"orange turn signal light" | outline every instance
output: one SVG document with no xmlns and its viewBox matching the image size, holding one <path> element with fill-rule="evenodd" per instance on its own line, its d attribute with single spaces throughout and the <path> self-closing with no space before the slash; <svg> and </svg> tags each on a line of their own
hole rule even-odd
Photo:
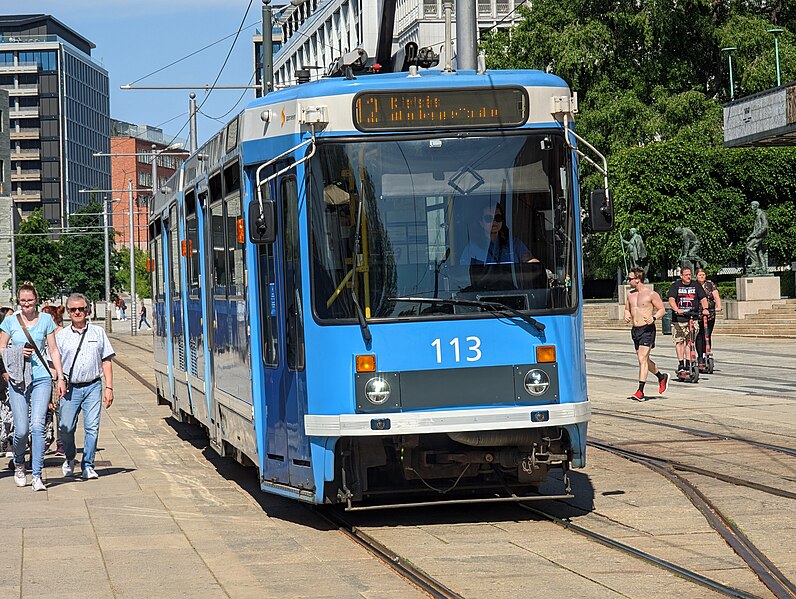
<svg viewBox="0 0 796 599">
<path fill-rule="evenodd" d="M 547 345 L 543 346 L 536 346 L 536 359 L 537 363 L 551 363 L 556 361 L 556 349 L 554 345 Z"/>
<path fill-rule="evenodd" d="M 241 217 L 236 220 L 237 232 L 237 243 L 241 244 L 245 243 L 245 226 L 244 219 Z"/>
<path fill-rule="evenodd" d="M 376 359 L 375 355 L 370 354 L 366 355 L 356 355 L 356 372 L 376 372 Z"/>
</svg>

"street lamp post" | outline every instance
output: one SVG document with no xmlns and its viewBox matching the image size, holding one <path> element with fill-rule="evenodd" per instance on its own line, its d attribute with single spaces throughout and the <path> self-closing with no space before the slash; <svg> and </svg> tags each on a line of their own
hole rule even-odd
<svg viewBox="0 0 796 599">
<path fill-rule="evenodd" d="M 105 328 L 108 333 L 112 332 L 112 307 L 110 296 L 111 291 L 110 274 L 110 261 L 109 257 L 110 252 L 109 243 L 109 200 L 107 196 L 104 196 L 103 203 L 104 233 L 104 242 L 105 254 L 104 258 L 105 276 L 105 294 L 106 298 L 105 307 Z"/>
<path fill-rule="evenodd" d="M 729 73 L 730 95 L 731 102 L 734 98 L 734 84 L 733 75 L 732 52 L 738 48 L 734 47 L 726 47 L 721 49 L 722 52 L 726 52 L 728 55 Z"/>
<path fill-rule="evenodd" d="M 774 35 L 775 43 L 775 57 L 776 67 L 777 87 L 781 86 L 781 77 L 779 56 L 778 45 L 778 41 L 779 35 L 783 32 L 783 28 L 771 28 L 766 31 Z"/>
<path fill-rule="evenodd" d="M 134 221 L 135 217 L 134 210 L 133 194 L 132 179 L 128 179 L 128 188 L 129 210 L 130 214 L 129 218 L 130 234 L 130 254 L 129 258 L 130 262 L 130 292 L 131 296 L 130 317 L 131 335 L 135 336 L 137 334 L 136 327 L 136 287 L 135 264 Z"/>
</svg>

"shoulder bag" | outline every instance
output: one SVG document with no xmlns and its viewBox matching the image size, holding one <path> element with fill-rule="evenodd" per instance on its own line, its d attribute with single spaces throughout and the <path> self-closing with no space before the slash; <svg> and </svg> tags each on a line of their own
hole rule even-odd
<svg viewBox="0 0 796 599">
<path fill-rule="evenodd" d="M 17 318 L 20 325 L 29 343 L 32 347 L 38 358 L 43 366 L 48 367 L 48 362 L 42 355 L 37 345 L 32 338 L 25 324 L 21 314 L 17 313 Z M 55 381 L 57 377 L 53 377 L 53 381 Z"/>
</svg>

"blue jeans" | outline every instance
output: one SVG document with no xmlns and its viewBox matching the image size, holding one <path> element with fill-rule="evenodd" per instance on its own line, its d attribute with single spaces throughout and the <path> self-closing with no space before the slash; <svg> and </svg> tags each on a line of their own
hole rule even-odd
<svg viewBox="0 0 796 599">
<path fill-rule="evenodd" d="M 51 397 L 52 387 L 52 382 L 50 378 L 33 380 L 29 386 L 22 392 L 12 385 L 8 385 L 9 399 L 13 413 L 14 427 L 13 447 L 15 465 L 25 465 L 25 454 L 29 432 L 32 439 L 31 457 L 32 463 L 32 476 L 41 477 L 44 460 L 45 442 L 45 425 L 48 406 Z"/>
<path fill-rule="evenodd" d="M 99 432 L 102 401 L 102 383 L 100 379 L 93 383 L 83 386 L 70 386 L 69 390 L 59 403 L 59 427 L 60 437 L 64 447 L 65 456 L 68 461 L 76 458 L 75 434 L 79 413 L 83 412 L 84 421 L 83 423 L 85 435 L 81 466 L 84 470 L 87 466 L 93 468 Z"/>
</svg>

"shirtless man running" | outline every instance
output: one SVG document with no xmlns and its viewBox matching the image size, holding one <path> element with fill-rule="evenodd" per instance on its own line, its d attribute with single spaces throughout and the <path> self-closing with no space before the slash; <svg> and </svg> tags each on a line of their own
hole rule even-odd
<svg viewBox="0 0 796 599">
<path fill-rule="evenodd" d="M 645 401 L 644 390 L 645 383 L 648 373 L 652 373 L 657 377 L 659 384 L 659 394 L 664 394 L 668 387 L 669 375 L 665 373 L 660 372 L 649 356 L 651 350 L 655 345 L 656 330 L 655 321 L 666 313 L 660 296 L 654 289 L 646 287 L 643 282 L 645 274 L 643 268 L 635 268 L 630 271 L 628 279 L 631 289 L 627 296 L 624 315 L 625 322 L 632 322 L 633 326 L 631 332 L 638 358 L 639 366 L 639 383 L 638 390 L 629 398 L 640 401 Z"/>
</svg>

